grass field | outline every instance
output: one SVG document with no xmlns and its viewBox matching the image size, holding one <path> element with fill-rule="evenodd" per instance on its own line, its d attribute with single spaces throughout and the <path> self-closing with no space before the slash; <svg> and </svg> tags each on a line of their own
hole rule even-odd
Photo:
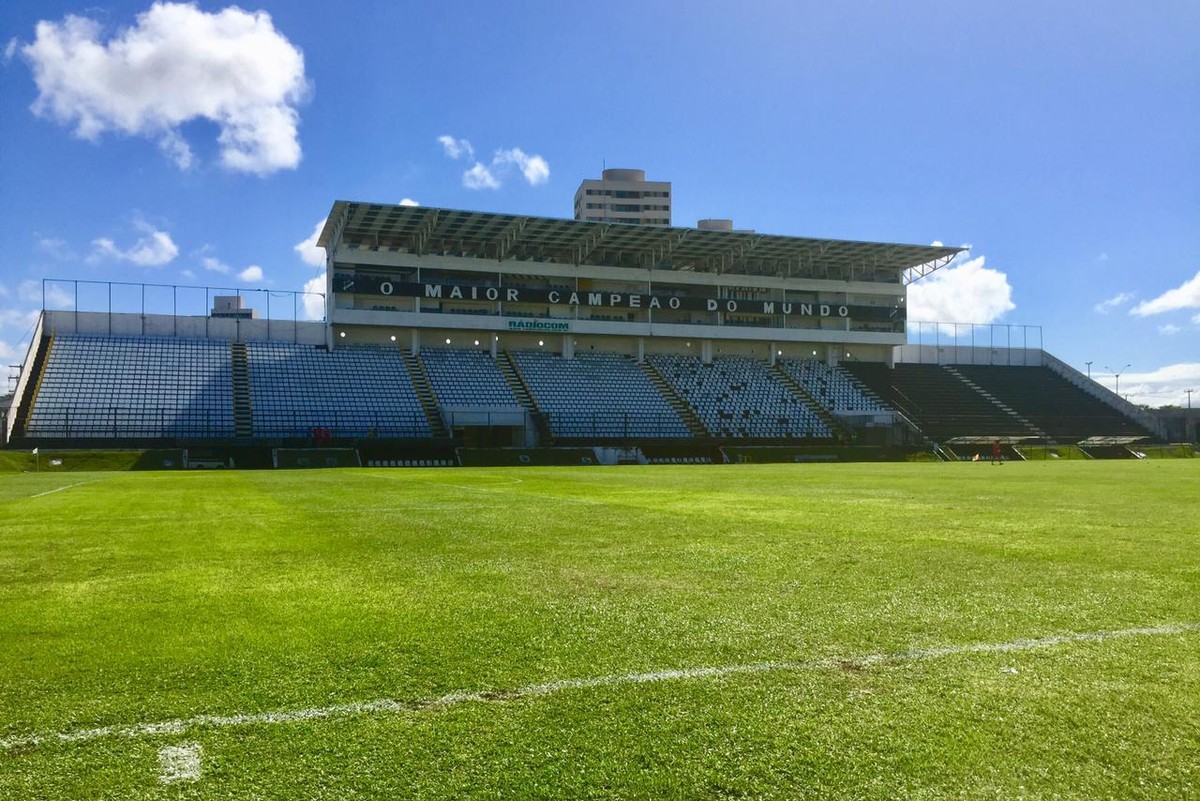
<svg viewBox="0 0 1200 801">
<path fill-rule="evenodd" d="M 1200 796 L 1200 471 L 1195 460 L 772 466 L 141 473 L 0 474 L 0 799 L 201 798 L 1183 798 Z"/>
</svg>

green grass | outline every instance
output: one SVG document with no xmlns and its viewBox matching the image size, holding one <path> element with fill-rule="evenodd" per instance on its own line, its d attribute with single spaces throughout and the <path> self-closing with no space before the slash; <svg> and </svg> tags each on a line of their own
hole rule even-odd
<svg viewBox="0 0 1200 801">
<path fill-rule="evenodd" d="M 760 465 L 602 468 L 17 474 L 0 475 L 0 739 L 212 715 L 296 710 L 383 699 L 414 703 L 406 710 L 297 722 L 195 727 L 186 732 L 13 745 L 0 750 L 0 798 L 945 798 L 1184 798 L 1200 795 L 1200 631 L 1076 642 L 1035 649 L 862 662 L 866 655 L 1200 621 L 1200 473 L 1192 460 L 1062 461 L 1003 464 Z M 644 683 L 616 683 L 513 698 L 512 691 L 540 683 L 664 670 L 832 660 L 810 667 Z M 192 783 L 160 784 L 158 749 L 185 742 L 203 746 L 203 777 Z M 456 691 L 495 693 L 494 700 L 422 705 Z"/>
<path fill-rule="evenodd" d="M 177 465 L 181 462 L 182 450 L 66 450 L 42 449 L 39 454 L 34 454 L 29 450 L 0 450 L 0 475 L 7 472 L 32 472 L 55 473 L 147 469 L 148 465 L 153 465 L 155 469 L 161 469 L 164 459 L 170 460 Z"/>
</svg>

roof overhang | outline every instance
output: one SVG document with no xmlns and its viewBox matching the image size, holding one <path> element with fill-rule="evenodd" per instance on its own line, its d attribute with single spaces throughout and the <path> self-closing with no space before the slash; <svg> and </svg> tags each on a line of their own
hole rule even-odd
<svg viewBox="0 0 1200 801">
<path fill-rule="evenodd" d="M 881 275 L 906 284 L 948 264 L 962 249 L 948 247 L 806 238 L 737 231 L 722 231 L 595 222 L 426 207 L 336 201 L 316 244 L 327 249 L 345 247 L 426 255 L 443 255 L 494 260 L 552 261 L 557 263 L 815 279 L 879 281 Z"/>
</svg>

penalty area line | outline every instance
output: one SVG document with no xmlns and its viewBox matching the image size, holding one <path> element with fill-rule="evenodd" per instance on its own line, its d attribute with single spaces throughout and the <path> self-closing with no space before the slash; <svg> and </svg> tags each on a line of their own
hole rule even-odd
<svg viewBox="0 0 1200 801">
<path fill-rule="evenodd" d="M 189 718 L 17 736 L 0 739 L 0 751 L 30 748 L 49 743 L 76 743 L 108 738 L 133 738 L 178 735 L 194 730 L 282 724 L 376 714 L 400 714 L 446 708 L 462 704 L 513 701 L 550 695 L 565 691 L 683 680 L 692 680 L 774 672 L 794 672 L 854 666 L 865 667 L 884 664 L 914 662 L 959 655 L 1017 652 L 1050 648 L 1063 645 L 1125 638 L 1176 635 L 1200 632 L 1200 623 L 1176 623 L 1163 625 L 1026 638 L 1003 642 L 951 645 L 897 652 L 826 658 L 793 662 L 766 662 L 735 665 L 686 668 L 559 680 L 504 690 L 459 691 L 438 697 L 411 700 L 383 699 L 313 708 L 224 715 L 200 715 Z"/>
<path fill-rule="evenodd" d="M 94 483 L 99 479 L 94 479 L 92 480 L 79 482 L 72 484 L 56 488 L 29 496 L 30 499 L 37 498 L 88 484 Z"/>
</svg>

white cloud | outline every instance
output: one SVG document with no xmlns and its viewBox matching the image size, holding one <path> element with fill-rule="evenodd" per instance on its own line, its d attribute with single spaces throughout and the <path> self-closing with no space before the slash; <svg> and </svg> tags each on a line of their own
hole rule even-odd
<svg viewBox="0 0 1200 801">
<path fill-rule="evenodd" d="M 436 140 L 442 145 L 445 155 L 452 159 L 457 159 L 461 157 L 465 157 L 469 160 L 473 160 L 475 155 L 474 150 L 470 142 L 465 139 L 457 139 L 449 135 L 441 135 Z"/>
<path fill-rule="evenodd" d="M 250 283 L 263 281 L 263 272 L 260 266 L 256 265 L 250 265 L 236 275 L 240 281 Z"/>
<path fill-rule="evenodd" d="M 6 341 L 0 340 L 0 358 L 7 362 L 23 357 L 27 351 L 27 343 L 19 343 L 15 345 L 10 344 Z"/>
<path fill-rule="evenodd" d="M 465 188 L 472 189 L 499 189 L 501 184 L 489 169 L 480 162 L 476 162 L 473 167 L 463 173 L 462 179 L 462 183 Z"/>
<path fill-rule="evenodd" d="M 52 258 L 59 261 L 67 261 L 75 258 L 75 254 L 66 241 L 60 238 L 52 237 L 40 237 L 37 241 L 37 248 Z"/>
<path fill-rule="evenodd" d="M 274 28 L 270 15 L 261 11 L 251 13 L 234 6 L 209 14 L 190 4 L 159 2 L 137 16 L 137 22 L 106 41 L 100 25 L 93 20 L 69 14 L 61 22 L 39 21 L 34 41 L 19 48 L 32 68 L 39 94 L 32 107 L 34 113 L 74 127 L 77 136 L 91 141 L 110 131 L 153 139 L 168 157 L 184 170 L 194 162 L 191 148 L 181 133 L 181 126 L 199 118 L 217 124 L 221 161 L 228 169 L 262 175 L 298 166 L 302 154 L 297 135 L 298 114 L 295 107 L 307 94 L 303 54 Z"/>
<path fill-rule="evenodd" d="M 1180 333 L 1183 329 L 1179 326 L 1174 324 L 1164 324 L 1158 328 L 1159 332 L 1165 336 L 1171 336 Z"/>
<path fill-rule="evenodd" d="M 44 283 L 38 280 L 27 279 L 18 286 L 18 298 L 27 303 L 34 303 L 41 307 L 44 298 L 47 308 L 58 309 L 67 309 L 74 308 L 74 295 L 61 285 L 51 282 Z"/>
<path fill-rule="evenodd" d="M 306 282 L 303 287 L 302 292 L 306 293 L 301 296 L 303 310 L 302 313 L 305 320 L 320 320 L 324 318 L 325 312 L 326 273 L 324 272 Z"/>
<path fill-rule="evenodd" d="M 180 272 L 181 276 L 189 280 L 194 280 L 196 277 L 195 273 L 189 269 L 185 269 Z"/>
<path fill-rule="evenodd" d="M 135 226 L 145 234 L 134 245 L 124 249 L 117 247 L 112 239 L 103 236 L 92 241 L 93 250 L 88 260 L 92 262 L 106 260 L 127 261 L 142 267 L 155 267 L 165 265 L 177 257 L 179 251 L 169 234 L 143 222 L 137 222 Z"/>
<path fill-rule="evenodd" d="M 549 165 L 540 155 L 529 156 L 519 148 L 511 148 L 510 150 L 498 150 L 493 160 L 493 166 L 508 164 L 514 164 L 520 169 L 528 183 L 533 186 L 541 185 L 548 181 L 550 173 Z"/>
<path fill-rule="evenodd" d="M 3 60 L 5 64 L 9 63 L 20 46 L 20 42 L 14 37 L 7 42 L 3 52 Z"/>
<path fill-rule="evenodd" d="M 1200 362 L 1190 362 L 1164 366 L 1145 373 L 1131 372 L 1122 372 L 1120 380 L 1120 395 L 1129 397 L 1130 402 L 1152 406 L 1171 405 L 1184 406 L 1187 402 L 1186 389 L 1200 390 Z M 1111 389 L 1116 389 L 1115 376 L 1111 373 L 1094 374 L 1095 378 L 1101 383 Z"/>
<path fill-rule="evenodd" d="M 1194 276 L 1187 280 L 1178 287 L 1170 290 L 1157 297 L 1139 304 L 1132 309 L 1129 313 L 1140 316 L 1146 316 L 1183 309 L 1200 309 L 1200 270 Z"/>
<path fill-rule="evenodd" d="M 40 310 L 18 309 L 11 308 L 9 309 L 0 309 L 0 326 L 27 329 L 32 328 L 36 322 L 40 314 Z"/>
<path fill-rule="evenodd" d="M 1128 292 L 1120 292 L 1112 297 L 1096 304 L 1093 308 L 1096 313 L 1101 314 L 1106 314 L 1112 310 L 1131 301 L 1134 296 Z"/>
<path fill-rule="evenodd" d="M 326 267 L 326 252 L 324 248 L 318 246 L 317 242 L 327 220 L 323 218 L 316 223 L 312 233 L 308 238 L 293 247 L 296 252 L 305 263 L 315 268 L 320 269 Z"/>
<path fill-rule="evenodd" d="M 402 206 L 415 207 L 421 206 L 419 202 L 413 199 L 405 197 L 406 198 L 401 199 L 398 205 Z"/>
<path fill-rule="evenodd" d="M 1012 290 L 1005 273 L 985 267 L 985 256 L 977 256 L 941 269 L 908 286 L 908 321 L 913 322 L 969 323 L 992 323 L 1016 307 L 1012 300 Z M 959 259 L 970 254 L 960 254 Z"/>
<path fill-rule="evenodd" d="M 10 292 L 8 288 L 4 285 L 0 283 L 0 298 L 6 298 L 10 296 Z"/>
<path fill-rule="evenodd" d="M 517 168 L 532 187 L 548 183 L 550 175 L 549 163 L 539 155 L 530 155 L 518 147 L 497 150 L 489 165 L 477 160 L 462 176 L 463 187 L 470 189 L 499 189 L 513 167 Z M 469 140 L 443 135 L 437 138 L 446 156 L 452 159 L 466 158 L 473 161 L 476 153 Z"/>
<path fill-rule="evenodd" d="M 202 264 L 205 270 L 222 274 L 228 274 L 232 271 L 228 265 L 213 257 L 203 257 Z"/>
</svg>

